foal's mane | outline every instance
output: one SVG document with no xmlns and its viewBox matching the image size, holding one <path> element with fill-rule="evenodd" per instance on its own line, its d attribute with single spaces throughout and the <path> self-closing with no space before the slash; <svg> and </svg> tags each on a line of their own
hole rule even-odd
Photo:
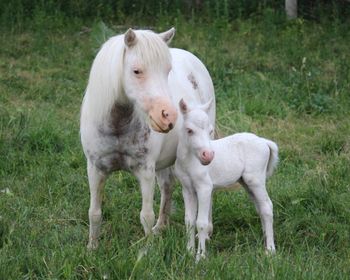
<svg viewBox="0 0 350 280">
<path fill-rule="evenodd" d="M 123 103 L 129 102 L 124 92 L 122 82 L 124 56 L 126 49 L 124 41 L 124 35 L 118 35 L 111 38 L 103 44 L 94 61 L 90 73 L 89 80 L 84 100 L 84 106 L 87 106 L 88 117 L 98 121 L 104 121 L 108 119 L 112 108 L 116 101 Z M 168 47 L 158 34 L 145 30 L 135 31 L 137 39 L 136 45 L 132 46 L 133 50 L 143 63 L 144 66 L 149 68 L 156 67 L 161 63 L 167 62 L 170 66 L 170 53 Z"/>
</svg>

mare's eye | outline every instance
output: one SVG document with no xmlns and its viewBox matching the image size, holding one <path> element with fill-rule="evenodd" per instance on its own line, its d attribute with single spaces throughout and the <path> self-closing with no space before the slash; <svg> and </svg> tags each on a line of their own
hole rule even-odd
<svg viewBox="0 0 350 280">
<path fill-rule="evenodd" d="M 193 130 L 189 128 L 187 128 L 187 131 L 188 135 L 193 135 Z"/>
<path fill-rule="evenodd" d="M 142 71 L 138 69 L 134 69 L 133 71 L 135 75 L 139 75 L 142 74 Z"/>
</svg>

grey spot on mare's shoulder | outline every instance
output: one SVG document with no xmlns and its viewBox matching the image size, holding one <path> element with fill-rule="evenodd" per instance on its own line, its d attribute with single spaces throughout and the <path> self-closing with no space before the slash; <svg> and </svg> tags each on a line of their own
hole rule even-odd
<svg viewBox="0 0 350 280">
<path fill-rule="evenodd" d="M 194 90 L 198 89 L 198 83 L 193 74 L 194 73 L 190 73 L 187 77 L 190 83 L 191 83 Z"/>
<path fill-rule="evenodd" d="M 136 114 L 132 105 L 125 105 L 115 104 L 112 109 L 109 121 L 101 125 L 98 130 L 100 136 L 98 146 L 98 150 L 94 153 L 90 155 L 91 159 L 100 170 L 107 174 L 117 170 L 122 170 L 133 171 L 142 167 L 142 166 L 146 166 L 147 156 L 149 152 L 147 143 L 151 132 L 147 123 L 142 121 Z"/>
</svg>

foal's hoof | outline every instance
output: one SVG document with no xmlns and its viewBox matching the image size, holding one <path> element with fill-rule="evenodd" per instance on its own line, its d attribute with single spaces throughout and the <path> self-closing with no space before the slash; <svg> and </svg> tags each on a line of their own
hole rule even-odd
<svg viewBox="0 0 350 280">
<path fill-rule="evenodd" d="M 202 260 L 206 259 L 206 257 L 205 253 L 197 253 L 196 256 L 196 263 L 197 263 Z"/>
<path fill-rule="evenodd" d="M 273 256 L 277 253 L 276 252 L 275 248 L 267 248 L 269 249 L 265 249 L 265 255 L 269 256 Z"/>
</svg>

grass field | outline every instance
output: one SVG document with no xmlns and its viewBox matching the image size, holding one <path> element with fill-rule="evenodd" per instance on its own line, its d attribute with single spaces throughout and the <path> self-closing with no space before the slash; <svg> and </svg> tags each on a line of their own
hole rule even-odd
<svg viewBox="0 0 350 280">
<path fill-rule="evenodd" d="M 214 205 L 214 233 L 209 246 L 209 258 L 196 265 L 192 256 L 185 253 L 184 212 L 181 191 L 178 185 L 174 195 L 174 211 L 169 228 L 161 235 L 149 240 L 143 240 L 143 231 L 139 219 L 141 196 L 135 179 L 127 173 L 117 173 L 110 177 L 105 189 L 101 242 L 98 250 L 92 253 L 87 250 L 89 198 L 85 162 L 79 139 L 79 111 L 91 64 L 99 46 L 112 33 L 124 32 L 132 23 L 121 26 L 109 24 L 110 29 L 101 23 L 82 23 L 76 20 L 50 19 L 37 15 L 30 28 L 19 31 L 4 30 L 0 36 L 0 279 L 350 279 L 350 265 L 350 36 L 348 25 L 333 21 L 310 22 L 300 19 L 289 22 L 267 10 L 264 16 L 230 22 L 220 21 L 199 24 L 183 19 L 171 21 L 165 19 L 153 28 L 160 32 L 173 25 L 178 29 L 172 45 L 193 52 L 207 65 L 215 84 L 217 103 L 217 126 L 222 135 L 243 131 L 251 131 L 279 143 L 280 159 L 278 170 L 268 182 L 268 188 L 274 207 L 277 253 L 274 257 L 264 255 L 260 222 L 253 206 L 244 191 L 216 193 Z M 159 192 L 156 196 L 156 211 L 159 204 Z"/>
</svg>

